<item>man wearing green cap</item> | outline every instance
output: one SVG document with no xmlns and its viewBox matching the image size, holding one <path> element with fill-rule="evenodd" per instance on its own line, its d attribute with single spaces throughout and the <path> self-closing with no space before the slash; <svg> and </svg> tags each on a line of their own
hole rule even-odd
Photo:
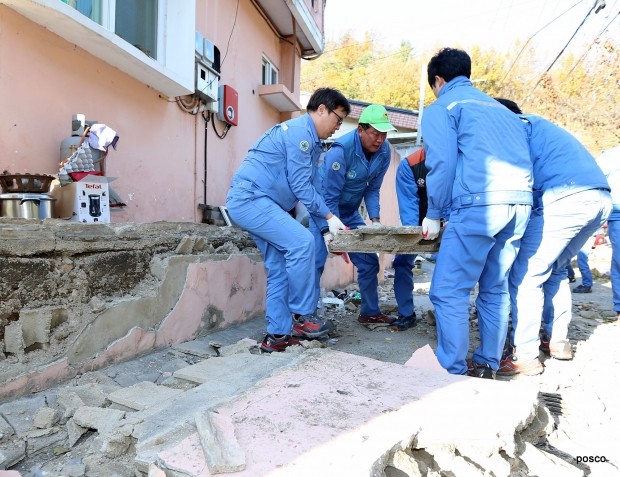
<svg viewBox="0 0 620 477">
<path fill-rule="evenodd" d="M 380 214 L 379 193 L 382 182 L 390 163 L 391 153 L 389 144 L 386 140 L 388 131 L 397 131 L 390 122 L 385 108 L 377 104 L 371 104 L 362 111 L 357 128 L 337 139 L 326 154 L 320 169 L 319 179 L 323 182 L 317 187 L 322 194 L 329 209 L 350 229 L 368 226 L 358 211 L 363 199 L 373 226 L 380 226 Z M 395 319 L 380 313 L 377 288 L 378 284 L 379 261 L 376 253 L 350 253 L 350 259 L 358 271 L 358 280 L 361 297 L 361 307 L 358 321 L 363 324 L 391 324 Z M 318 302 L 320 290 L 320 280 L 328 254 L 328 246 L 333 237 L 324 221 L 314 220 L 309 224 L 315 239 L 315 259 L 317 271 L 315 279 L 315 295 Z"/>
</svg>

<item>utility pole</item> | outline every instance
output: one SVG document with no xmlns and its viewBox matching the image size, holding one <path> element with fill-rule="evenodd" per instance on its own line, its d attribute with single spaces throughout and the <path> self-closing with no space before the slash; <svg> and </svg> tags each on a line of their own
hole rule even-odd
<svg viewBox="0 0 620 477">
<path fill-rule="evenodd" d="M 426 83 L 425 80 L 425 67 L 424 63 L 421 63 L 420 70 L 420 76 L 419 95 L 420 99 L 419 103 L 418 124 L 416 139 L 416 146 L 421 146 L 422 140 L 421 128 L 421 124 L 423 113 L 424 104 L 425 88 Z"/>
</svg>

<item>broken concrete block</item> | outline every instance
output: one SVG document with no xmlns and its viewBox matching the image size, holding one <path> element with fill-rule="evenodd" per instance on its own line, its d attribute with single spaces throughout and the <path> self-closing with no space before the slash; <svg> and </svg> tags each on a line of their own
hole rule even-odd
<svg viewBox="0 0 620 477">
<path fill-rule="evenodd" d="M 239 353 L 250 353 L 250 349 L 251 349 L 257 346 L 257 342 L 255 340 L 248 338 L 244 338 L 239 341 L 230 345 L 224 346 L 219 349 L 220 356 L 224 357 Z"/>
<path fill-rule="evenodd" d="M 345 230 L 337 233 L 330 245 L 330 252 L 388 253 L 395 254 L 413 254 L 438 252 L 441 236 L 433 240 L 424 240 L 422 236 L 422 226 L 382 226 L 380 227 L 363 227 L 353 230 Z"/>
<path fill-rule="evenodd" d="M 5 326 L 4 331 L 5 352 L 14 354 L 19 356 L 23 355 L 24 351 L 24 344 L 22 326 L 20 322 L 13 322 Z"/>
<path fill-rule="evenodd" d="M 147 381 L 143 381 L 127 388 L 122 388 L 108 395 L 108 398 L 111 402 L 122 405 L 135 410 L 141 411 L 161 402 L 173 400 L 176 396 L 180 395 L 184 391 L 177 389 L 173 389 L 168 387 L 155 384 Z"/>
<path fill-rule="evenodd" d="M 38 410 L 35 415 L 33 421 L 33 427 L 40 429 L 47 429 L 52 427 L 58 420 L 58 416 L 56 410 L 48 407 L 43 407 Z"/>
<path fill-rule="evenodd" d="M 36 343 L 44 344 L 49 343 L 52 318 L 51 310 L 45 309 L 36 309 L 34 310 L 20 310 L 19 319 L 22 325 L 24 346 L 26 348 Z"/>
<path fill-rule="evenodd" d="M 64 413 L 63 418 L 68 418 L 72 417 L 76 410 L 81 407 L 85 405 L 84 401 L 82 400 L 76 392 L 64 389 L 61 389 L 58 394 L 57 401 L 60 406 L 64 409 Z"/>
<path fill-rule="evenodd" d="M 77 425 L 73 419 L 69 419 L 66 424 L 66 428 L 68 435 L 68 443 L 69 447 L 73 447 L 82 435 L 88 431 L 88 428 L 80 427 L 82 426 Z"/>
<path fill-rule="evenodd" d="M 95 445 L 99 446 L 99 450 L 106 458 L 114 459 L 119 457 L 126 453 L 135 440 L 132 438 L 133 426 L 129 425 L 122 425 L 124 426 L 115 427 L 111 426 L 105 429 L 103 429 L 95 439 Z"/>
<path fill-rule="evenodd" d="M 2 415 L 0 415 L 0 442 L 9 437 L 15 434 L 13 427 L 6 421 Z"/>
<path fill-rule="evenodd" d="M 86 406 L 82 406 L 75 411 L 73 418 L 76 424 L 82 427 L 98 430 L 111 427 L 111 426 L 118 425 L 118 422 L 125 416 L 125 412 L 113 409 L 105 408 L 99 408 Z"/>
<path fill-rule="evenodd" d="M 225 416 L 214 412 L 206 411 L 207 412 L 197 413 L 195 417 L 196 424 L 200 438 L 208 468 L 211 474 L 237 472 L 244 470 L 246 466 L 245 453 L 238 443 L 234 433 L 234 425 L 229 416 Z"/>
<path fill-rule="evenodd" d="M 20 442 L 15 442 L 5 447 L 0 447 L 0 470 L 4 470 L 14 465 L 22 460 L 26 457 L 26 441 Z"/>
</svg>

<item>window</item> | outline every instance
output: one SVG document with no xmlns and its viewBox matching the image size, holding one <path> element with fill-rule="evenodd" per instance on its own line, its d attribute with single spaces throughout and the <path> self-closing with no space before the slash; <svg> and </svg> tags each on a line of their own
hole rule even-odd
<svg viewBox="0 0 620 477">
<path fill-rule="evenodd" d="M 153 0 L 62 0 L 67 4 L 108 30 L 113 32 L 150 57 L 157 59 L 158 7 L 158 0 Z"/>
<path fill-rule="evenodd" d="M 269 61 L 269 59 L 263 56 L 262 75 L 262 85 L 271 85 L 279 83 L 279 72 L 277 68 Z"/>
<path fill-rule="evenodd" d="M 27 18 L 74 44 L 78 45 L 92 55 L 115 67 L 168 97 L 180 96 L 193 93 L 195 89 L 195 61 L 194 44 L 196 0 L 0 0 L 0 5 L 13 9 Z"/>
</svg>

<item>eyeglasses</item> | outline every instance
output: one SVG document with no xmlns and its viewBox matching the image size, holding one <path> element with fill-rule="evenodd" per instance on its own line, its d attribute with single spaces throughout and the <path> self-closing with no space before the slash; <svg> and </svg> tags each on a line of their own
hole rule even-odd
<svg viewBox="0 0 620 477">
<path fill-rule="evenodd" d="M 338 119 L 337 124 L 339 126 L 343 125 L 344 117 L 341 116 L 333 110 L 328 108 L 329 112 L 332 113 L 337 116 Z"/>
</svg>

